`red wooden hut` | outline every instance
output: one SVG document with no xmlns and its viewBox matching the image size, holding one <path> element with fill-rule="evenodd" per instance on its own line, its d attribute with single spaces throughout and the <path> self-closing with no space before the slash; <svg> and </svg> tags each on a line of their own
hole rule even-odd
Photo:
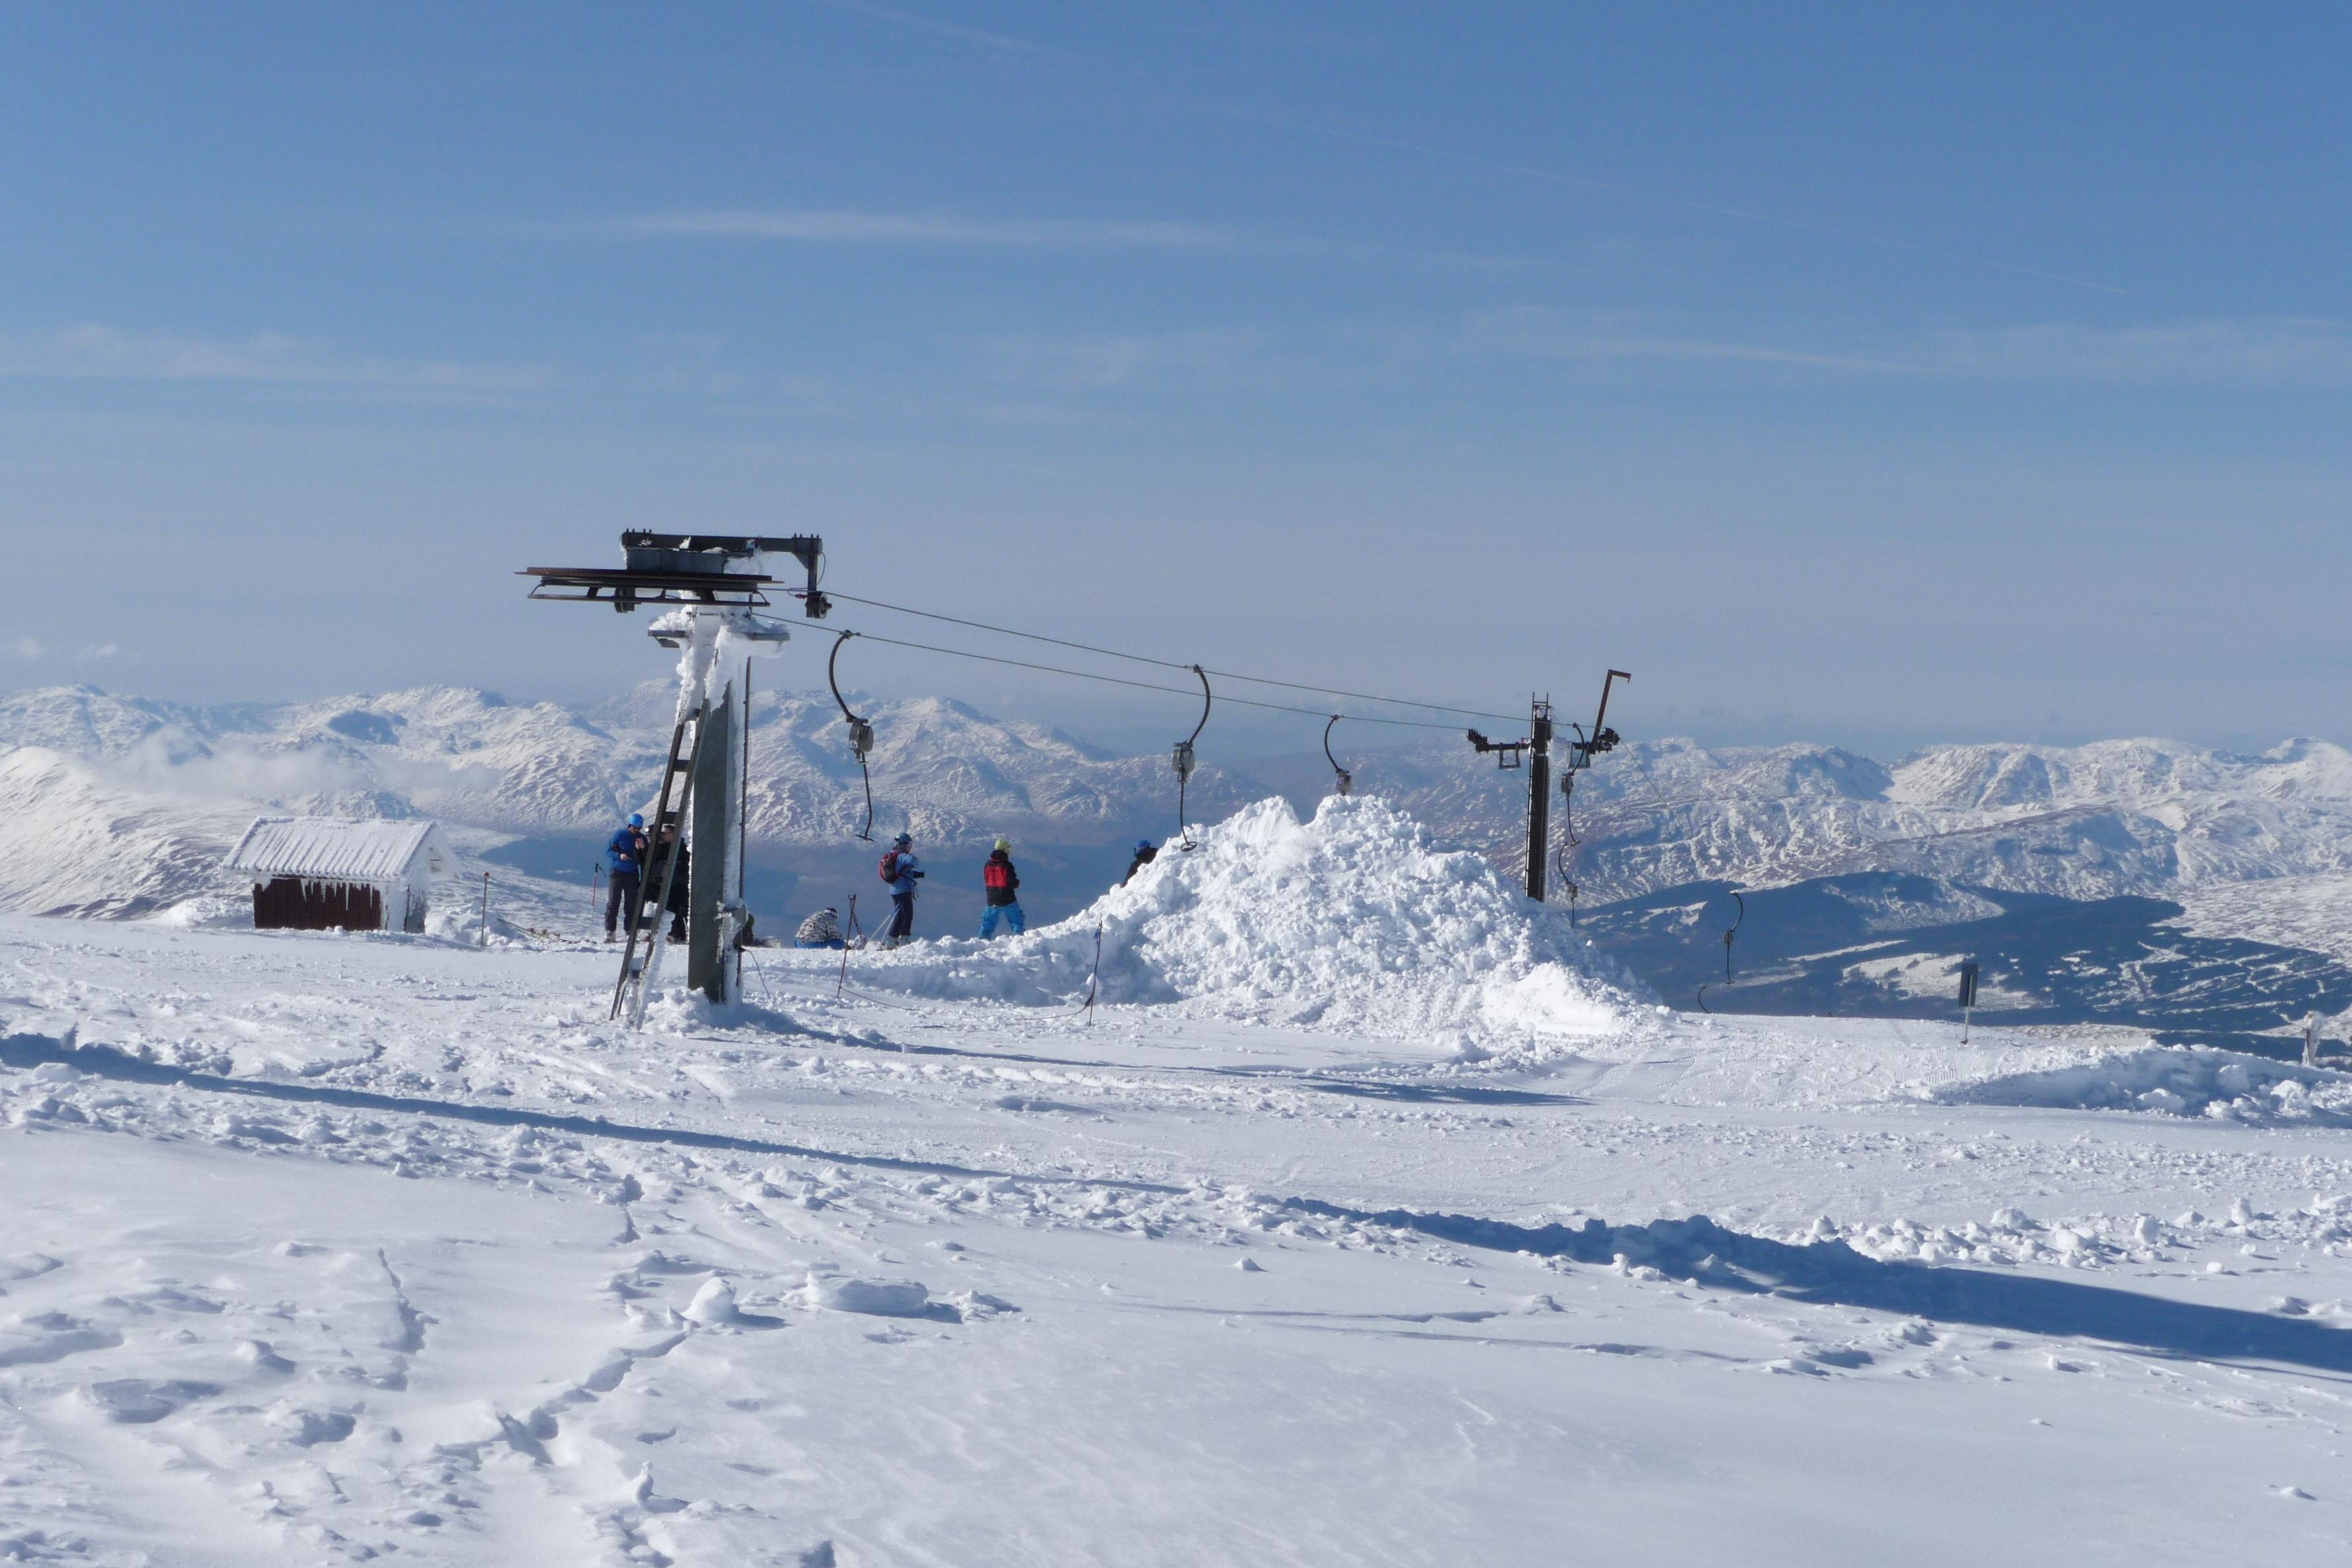
<svg viewBox="0 0 2352 1568">
<path fill-rule="evenodd" d="M 227 866 L 252 878 L 256 928 L 279 929 L 424 931 L 429 879 L 453 873 L 454 857 L 434 821 L 266 816 L 256 819 L 228 858 Z"/>
</svg>

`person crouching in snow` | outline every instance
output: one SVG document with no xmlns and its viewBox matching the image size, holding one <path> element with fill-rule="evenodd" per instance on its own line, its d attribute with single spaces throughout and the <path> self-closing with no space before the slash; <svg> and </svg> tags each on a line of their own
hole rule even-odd
<svg viewBox="0 0 2352 1568">
<path fill-rule="evenodd" d="M 809 916 L 797 929 L 795 942 L 798 948 L 844 950 L 847 946 L 840 930 L 837 909 L 827 907 Z"/>
<path fill-rule="evenodd" d="M 1016 898 L 1020 880 L 1009 857 L 1010 841 L 999 837 L 983 868 L 986 906 L 980 931 L 981 940 L 992 939 L 1001 918 L 1008 923 L 1012 933 L 1018 936 L 1025 931 L 1025 916 Z"/>
</svg>

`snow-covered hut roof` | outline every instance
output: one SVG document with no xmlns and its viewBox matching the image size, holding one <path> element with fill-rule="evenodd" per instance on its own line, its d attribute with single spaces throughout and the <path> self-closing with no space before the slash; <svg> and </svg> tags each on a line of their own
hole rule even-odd
<svg viewBox="0 0 2352 1568">
<path fill-rule="evenodd" d="M 415 868 L 431 875 L 451 875 L 455 859 L 436 824 L 429 820 L 352 820 L 320 817 L 263 817 L 257 818 L 227 858 L 227 868 L 269 877 L 297 877 L 334 881 L 393 883 L 408 879 Z"/>
</svg>

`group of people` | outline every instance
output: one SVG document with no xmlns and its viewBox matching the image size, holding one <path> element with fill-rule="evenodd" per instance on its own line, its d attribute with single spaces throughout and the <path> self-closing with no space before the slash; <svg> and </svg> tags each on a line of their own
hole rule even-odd
<svg viewBox="0 0 2352 1568">
<path fill-rule="evenodd" d="M 1015 936 L 1025 931 L 1025 913 L 1017 899 L 1021 879 L 1012 859 L 1010 840 L 998 837 L 982 868 L 984 907 L 979 932 L 981 940 L 992 940 L 1001 925 Z M 881 940 L 884 948 L 895 948 L 911 940 L 918 885 L 927 875 L 913 851 L 911 836 L 901 832 L 878 864 L 879 876 L 891 888 L 892 916 Z M 799 947 L 840 950 L 849 945 L 836 907 L 827 907 L 807 917 L 794 935 Z M 1121 883 L 1122 887 L 1156 857 L 1157 848 L 1148 839 L 1139 841 Z"/>
<path fill-rule="evenodd" d="M 624 910 L 628 912 L 627 929 L 634 932 L 646 917 L 646 900 L 659 895 L 671 855 L 677 858 L 677 872 L 669 878 L 665 908 L 671 917 L 670 942 L 685 942 L 690 866 L 690 849 L 678 840 L 677 825 L 665 822 L 656 839 L 649 837 L 642 814 L 634 814 L 607 844 L 611 879 L 604 916 L 605 941 L 615 941 Z M 913 849 L 911 834 L 900 833 L 880 860 L 877 872 L 890 889 L 892 915 L 880 942 L 885 948 L 895 948 L 911 940 L 918 886 L 927 875 Z M 992 941 L 1002 925 L 1015 936 L 1025 931 L 1025 914 L 1017 898 L 1021 880 L 1012 860 L 1010 840 L 998 837 L 982 868 L 984 908 L 979 936 Z M 805 919 L 795 932 L 795 945 L 803 948 L 844 950 L 848 944 L 837 907 L 826 907 Z M 1156 858 L 1157 848 L 1147 839 L 1139 842 L 1121 883 L 1122 887 Z"/>
</svg>

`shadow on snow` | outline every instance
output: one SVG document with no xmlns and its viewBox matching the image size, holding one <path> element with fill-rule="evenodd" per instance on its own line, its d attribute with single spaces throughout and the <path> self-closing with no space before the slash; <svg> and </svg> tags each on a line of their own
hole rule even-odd
<svg viewBox="0 0 2352 1568">
<path fill-rule="evenodd" d="M 1579 1226 L 1526 1226 L 1473 1216 L 1401 1210 L 1365 1211 L 1306 1198 L 1288 1198 L 1281 1206 L 1302 1215 L 1409 1231 L 1462 1246 L 1606 1265 L 1620 1259 L 1718 1289 L 2049 1336 L 2097 1340 L 2172 1359 L 2255 1359 L 2352 1374 L 2352 1333 L 2305 1319 L 2189 1303 L 2069 1279 L 1977 1268 L 1871 1259 L 1840 1241 L 1798 1246 L 1725 1229 L 1705 1216 L 1618 1227 L 1591 1217 Z M 383 1095 L 325 1086 L 226 1078 L 146 1061 L 112 1047 L 21 1034 L 0 1038 L 0 1065 L 23 1069 L 57 1062 L 103 1079 L 290 1102 L 420 1115 L 500 1127 L 524 1126 L 574 1135 L 772 1155 L 971 1179 L 1013 1174 L 933 1162 L 851 1153 L 677 1128 L 650 1127 L 519 1109 Z M 1019 1180 L 1181 1194 L 1186 1187 L 1131 1180 L 1025 1175 Z"/>
</svg>

